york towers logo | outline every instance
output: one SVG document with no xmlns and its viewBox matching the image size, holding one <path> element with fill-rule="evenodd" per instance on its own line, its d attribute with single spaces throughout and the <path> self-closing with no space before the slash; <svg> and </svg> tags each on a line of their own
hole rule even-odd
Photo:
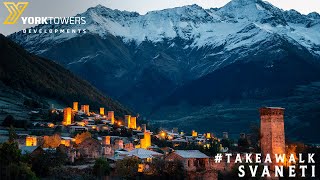
<svg viewBox="0 0 320 180">
<path fill-rule="evenodd" d="M 22 14 L 25 10 L 29 4 L 29 2 L 3 2 L 3 3 L 8 10 L 9 14 L 8 16 L 3 23 L 3 24 L 10 25 L 16 24 L 19 18 L 21 18 L 22 23 L 23 27 L 25 25 L 31 26 L 29 25 L 44 25 L 42 26 L 37 26 L 25 29 L 22 29 L 22 32 L 25 33 L 34 34 L 32 33 L 38 34 L 47 33 L 51 34 L 55 34 L 60 33 L 58 34 L 67 33 L 86 33 L 86 29 L 83 29 L 78 26 L 75 27 L 77 28 L 64 28 L 69 26 L 63 26 L 65 25 L 85 25 L 86 23 L 86 17 L 77 16 L 65 17 L 61 17 L 49 16 L 51 17 L 43 16 L 22 16 Z"/>
<path fill-rule="evenodd" d="M 7 9 L 8 9 L 9 13 L 8 17 L 6 19 L 3 24 L 16 24 L 17 21 L 22 14 L 26 8 L 28 6 L 29 2 L 20 2 L 16 3 L 12 2 L 3 2 Z"/>
</svg>

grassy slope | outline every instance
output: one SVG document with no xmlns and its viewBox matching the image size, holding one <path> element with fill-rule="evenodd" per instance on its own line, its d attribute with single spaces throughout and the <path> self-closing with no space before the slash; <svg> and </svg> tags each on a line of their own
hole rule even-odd
<svg viewBox="0 0 320 180">
<path fill-rule="evenodd" d="M 101 106 L 105 107 L 108 110 L 114 110 L 117 114 L 121 115 L 129 113 L 129 110 L 116 101 L 110 98 L 105 96 L 87 82 L 77 77 L 69 71 L 52 61 L 30 54 L 19 46 L 2 35 L 0 35 L 0 51 L 1 55 L 0 68 L 0 80 L 7 86 L 29 96 L 38 96 L 53 99 L 64 102 L 66 104 L 70 104 L 74 101 L 78 101 L 83 104 L 85 103 L 91 105 L 91 109 L 96 109 Z"/>
</svg>

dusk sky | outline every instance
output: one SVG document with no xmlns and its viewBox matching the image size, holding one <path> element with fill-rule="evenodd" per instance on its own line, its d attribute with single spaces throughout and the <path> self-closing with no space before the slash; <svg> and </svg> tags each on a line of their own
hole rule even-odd
<svg viewBox="0 0 320 180">
<path fill-rule="evenodd" d="M 22 16 L 72 16 L 78 13 L 84 12 L 87 8 L 95 6 L 99 4 L 103 5 L 110 8 L 115 9 L 140 12 L 140 14 L 144 14 L 149 11 L 182 6 L 187 5 L 193 4 L 197 4 L 203 7 L 203 8 L 220 7 L 224 5 L 231 0 L 66 0 L 29 0 L 29 5 L 25 11 Z M 314 11 L 320 13 L 320 0 L 267 0 L 274 5 L 285 10 L 294 9 L 300 12 L 300 13 L 307 14 Z M 3 25 L 3 23 L 0 23 L 0 33 L 7 35 L 25 28 L 28 26 L 23 26 L 20 20 L 18 24 L 12 25 Z M 3 22 L 8 15 L 8 12 L 2 2 L 0 8 L 0 21 Z M 13 0 L 14 2 L 18 2 L 17 0 Z"/>
</svg>

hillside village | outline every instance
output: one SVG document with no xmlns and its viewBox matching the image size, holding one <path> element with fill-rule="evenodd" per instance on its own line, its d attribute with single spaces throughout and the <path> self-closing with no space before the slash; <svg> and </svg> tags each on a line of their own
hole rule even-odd
<svg viewBox="0 0 320 180">
<path fill-rule="evenodd" d="M 270 146 L 260 147 L 259 143 L 270 144 L 273 139 L 260 139 L 258 130 L 256 133 L 249 134 L 241 133 L 238 141 L 230 140 L 226 131 L 219 137 L 209 132 L 201 134 L 194 130 L 190 133 L 180 131 L 176 128 L 169 130 L 161 128 L 154 129 L 155 133 L 148 129 L 148 124 L 139 124 L 144 120 L 140 120 L 138 116 L 126 115 L 122 118 L 115 115 L 114 111 L 107 111 L 102 106 L 97 113 L 90 110 L 90 105 L 81 105 L 79 109 L 79 102 L 73 102 L 73 107 L 67 107 L 63 109 L 59 109 L 52 107 L 49 111 L 49 116 L 52 122 L 34 121 L 31 127 L 23 129 L 14 129 L 12 126 L 8 128 L 2 127 L 0 133 L 1 143 L 5 143 L 9 141 L 17 143 L 22 156 L 28 156 L 30 164 L 39 163 L 37 158 L 42 157 L 42 155 L 61 160 L 59 167 L 66 171 L 70 171 L 70 177 L 74 178 L 89 170 L 95 167 L 98 160 L 103 160 L 111 167 L 107 174 L 115 177 L 154 176 L 167 174 L 168 178 L 172 176 L 180 179 L 186 177 L 199 177 L 217 179 L 221 173 L 232 172 L 235 166 L 234 159 L 228 164 L 224 158 L 221 162 L 215 162 L 214 156 L 218 153 L 244 153 L 246 152 L 257 153 L 261 151 L 275 153 Z M 273 108 L 268 108 L 260 110 L 262 121 L 270 116 L 265 116 L 279 111 L 280 120 L 282 120 L 282 125 L 278 124 L 279 130 L 268 129 L 263 131 L 276 131 L 282 137 L 281 141 L 277 140 L 277 143 L 281 145 L 281 153 L 286 153 L 288 147 L 285 147 L 284 137 L 284 132 L 283 109 Z M 43 175 L 61 178 L 53 171 L 48 170 L 48 174 Z M 10 124 L 8 117 L 2 124 Z M 128 165 L 123 165 L 130 170 L 123 170 L 122 162 Z M 50 167 L 47 161 L 39 161 L 41 162 Z M 34 110 L 29 113 L 39 113 Z M 267 124 L 260 124 L 267 127 Z M 165 169 L 160 172 L 161 168 Z"/>
</svg>

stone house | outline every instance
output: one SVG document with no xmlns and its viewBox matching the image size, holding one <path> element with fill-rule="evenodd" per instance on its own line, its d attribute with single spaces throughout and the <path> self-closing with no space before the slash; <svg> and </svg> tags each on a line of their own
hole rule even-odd
<svg viewBox="0 0 320 180">
<path fill-rule="evenodd" d="M 192 171 L 200 171 L 209 170 L 210 168 L 209 157 L 198 150 L 176 150 L 170 154 L 164 159 L 167 161 L 173 161 L 177 160 L 182 162 L 185 170 L 189 172 Z"/>
<path fill-rule="evenodd" d="M 97 140 L 92 138 L 88 138 L 78 145 L 77 149 L 80 154 L 80 156 L 87 158 L 97 158 L 101 156 L 102 151 L 102 147 L 101 143 Z"/>
</svg>

